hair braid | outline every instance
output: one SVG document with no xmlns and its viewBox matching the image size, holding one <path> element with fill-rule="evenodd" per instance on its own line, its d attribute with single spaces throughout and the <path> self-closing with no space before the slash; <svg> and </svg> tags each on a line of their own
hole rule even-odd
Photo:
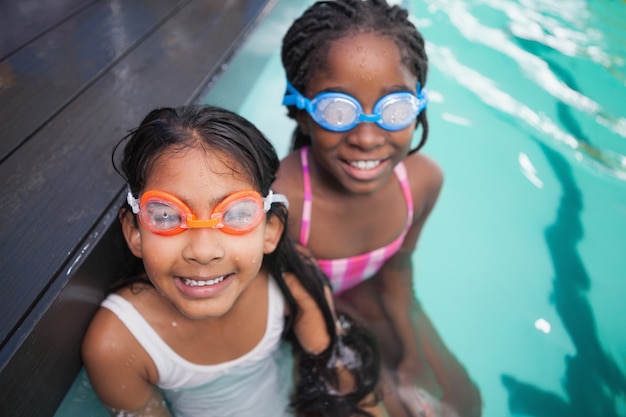
<svg viewBox="0 0 626 417">
<path fill-rule="evenodd" d="M 360 33 L 372 32 L 391 38 L 397 46 L 404 64 L 418 80 L 422 88 L 426 83 L 428 64 L 424 40 L 420 33 L 409 19 L 408 13 L 403 7 L 387 5 L 386 0 L 336 0 L 334 1 L 318 1 L 308 8 L 291 26 L 284 37 L 281 52 L 281 57 L 287 78 L 296 89 L 305 93 L 307 82 L 319 71 L 324 69 L 328 51 L 333 41 Z M 428 133 L 428 122 L 425 109 L 417 118 L 417 126 L 422 125 L 422 135 L 420 144 L 410 152 L 416 152 L 425 143 Z M 310 142 L 310 138 L 296 128 L 293 147 L 296 149 Z M 295 118 L 296 108 L 291 105 L 288 109 L 288 117 Z"/>
</svg>

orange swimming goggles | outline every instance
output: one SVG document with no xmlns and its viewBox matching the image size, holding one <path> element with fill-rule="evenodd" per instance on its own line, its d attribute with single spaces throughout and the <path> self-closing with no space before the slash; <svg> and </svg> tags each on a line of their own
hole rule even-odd
<svg viewBox="0 0 626 417">
<path fill-rule="evenodd" d="M 176 196 L 162 191 L 150 190 L 143 193 L 140 201 L 134 197 L 129 190 L 127 200 L 132 209 L 133 213 L 138 214 L 139 221 L 147 229 L 153 233 L 168 236 L 178 234 L 188 229 L 197 228 L 216 228 L 225 233 L 236 235 L 248 233 L 258 226 L 273 202 L 288 204 L 285 195 L 275 194 L 270 190 L 268 196 L 262 198 L 259 193 L 253 190 L 236 191 L 217 204 L 212 212 L 209 219 L 197 219 L 196 216 L 186 204 Z"/>
</svg>

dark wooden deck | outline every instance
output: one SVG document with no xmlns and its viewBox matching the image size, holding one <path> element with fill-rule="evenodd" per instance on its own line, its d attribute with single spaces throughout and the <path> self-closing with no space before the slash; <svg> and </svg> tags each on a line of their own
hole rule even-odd
<svg viewBox="0 0 626 417">
<path fill-rule="evenodd" d="M 111 167 L 110 156 L 113 145 L 150 110 L 159 106 L 175 106 L 196 101 L 253 27 L 274 2 L 270 0 L 62 0 L 50 1 L 0 1 L 0 225 L 0 416 L 52 416 L 80 367 L 79 344 L 86 326 L 119 266 L 114 260 L 122 245 L 116 223 L 116 213 L 122 202 L 123 183 Z"/>
</svg>

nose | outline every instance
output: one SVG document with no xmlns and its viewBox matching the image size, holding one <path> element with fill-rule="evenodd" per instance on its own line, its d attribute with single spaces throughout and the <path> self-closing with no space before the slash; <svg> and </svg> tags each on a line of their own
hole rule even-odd
<svg viewBox="0 0 626 417">
<path fill-rule="evenodd" d="M 223 244 L 224 233 L 212 228 L 199 228 L 195 229 L 189 229 L 184 232 L 186 243 L 183 250 L 183 256 L 187 261 L 204 265 L 209 264 L 224 257 L 225 253 Z"/>
<path fill-rule="evenodd" d="M 377 124 L 370 122 L 361 122 L 348 132 L 347 137 L 347 143 L 353 146 L 356 146 L 364 150 L 369 150 L 382 145 L 385 141 L 385 132 Z"/>
</svg>

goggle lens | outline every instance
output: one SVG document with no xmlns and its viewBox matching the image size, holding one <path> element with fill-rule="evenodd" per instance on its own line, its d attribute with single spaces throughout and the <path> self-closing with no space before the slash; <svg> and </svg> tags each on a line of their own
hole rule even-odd
<svg viewBox="0 0 626 417">
<path fill-rule="evenodd" d="M 263 204 L 260 198 L 256 199 L 250 196 L 248 196 L 236 200 L 229 203 L 224 207 L 220 209 L 222 224 L 225 232 L 237 234 L 238 233 L 244 233 L 251 230 L 257 226 L 262 219 L 264 213 L 263 208 Z"/>
<path fill-rule="evenodd" d="M 390 130 L 398 130 L 403 129 L 411 124 L 419 114 L 418 105 L 416 97 L 408 93 L 397 93 L 397 95 L 389 95 L 383 98 L 375 110 L 375 114 L 379 114 L 380 118 L 379 125 L 384 128 Z"/>
<path fill-rule="evenodd" d="M 147 228 L 156 233 L 161 232 L 168 232 L 179 228 L 183 222 L 184 214 L 177 206 L 166 200 L 160 199 L 152 199 L 145 202 L 141 207 L 139 218 L 142 224 Z"/>
<path fill-rule="evenodd" d="M 355 126 L 358 122 L 358 117 L 360 113 L 360 108 L 351 100 L 333 93 L 332 95 L 318 98 L 318 100 L 314 100 L 314 105 L 315 111 L 311 114 L 314 120 L 323 127 L 328 126 L 332 126 L 336 128 L 348 130 Z"/>
</svg>

